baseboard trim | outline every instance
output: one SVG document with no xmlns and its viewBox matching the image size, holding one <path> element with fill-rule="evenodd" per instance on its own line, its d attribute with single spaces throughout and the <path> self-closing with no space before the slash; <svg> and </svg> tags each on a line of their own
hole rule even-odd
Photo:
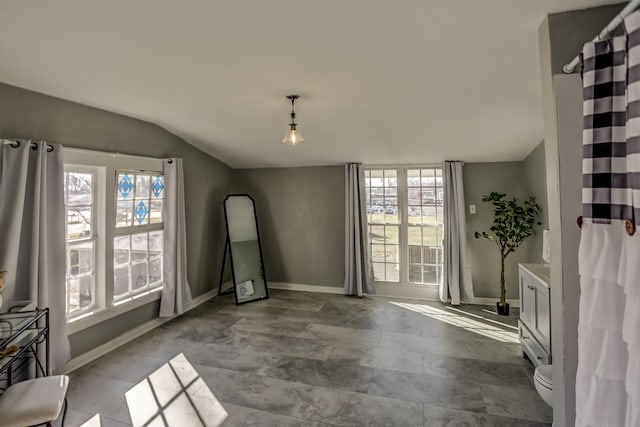
<svg viewBox="0 0 640 427">
<path fill-rule="evenodd" d="M 67 374 L 89 363 L 131 341 L 146 333 L 179 316 L 173 316 L 164 318 L 156 318 L 133 329 L 95 348 L 72 359 L 62 366 L 54 371 L 55 374 Z M 202 304 L 217 295 L 218 290 L 217 288 L 193 299 L 184 312 L 186 312 Z"/>
<path fill-rule="evenodd" d="M 301 291 L 323 293 L 344 295 L 344 287 L 337 287 L 316 285 L 304 284 L 281 282 L 268 282 L 268 287 L 272 289 L 286 290 L 295 291 Z"/>
<path fill-rule="evenodd" d="M 221 289 L 225 294 L 229 291 L 232 291 L 233 293 L 233 283 L 232 281 L 228 281 L 224 283 L 223 284 Z M 215 290 L 215 294 L 216 296 L 220 295 L 219 292 L 220 288 L 219 288 Z"/>
<path fill-rule="evenodd" d="M 495 307 L 496 303 L 498 302 L 498 298 L 484 297 L 475 297 L 472 303 L 470 304 L 481 305 L 487 305 Z M 520 303 L 519 299 L 507 299 L 507 303 L 512 307 L 518 308 L 520 307 Z"/>
<path fill-rule="evenodd" d="M 433 301 L 439 301 L 439 291 L 437 286 L 428 286 L 422 287 L 378 284 L 376 286 L 376 292 L 373 296 L 402 298 Z M 281 282 L 268 282 L 268 287 L 271 289 L 312 292 L 343 295 L 344 291 L 343 287 L 336 287 L 295 283 Z M 477 297 L 467 304 L 494 306 L 498 299 L 489 297 Z M 519 299 L 506 299 L 511 307 L 519 308 L 520 304 Z"/>
</svg>

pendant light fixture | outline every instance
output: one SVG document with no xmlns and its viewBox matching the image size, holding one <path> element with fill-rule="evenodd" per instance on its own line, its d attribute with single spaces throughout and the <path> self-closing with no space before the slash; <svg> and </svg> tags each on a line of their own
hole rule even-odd
<svg viewBox="0 0 640 427">
<path fill-rule="evenodd" d="M 289 125 L 289 129 L 286 133 L 282 143 L 294 146 L 300 143 L 306 142 L 300 133 L 296 129 L 297 125 L 295 122 L 295 117 L 294 104 L 295 100 L 299 98 L 299 95 L 288 95 L 287 98 L 291 101 L 291 105 L 292 109 L 290 114 L 291 122 Z"/>
</svg>

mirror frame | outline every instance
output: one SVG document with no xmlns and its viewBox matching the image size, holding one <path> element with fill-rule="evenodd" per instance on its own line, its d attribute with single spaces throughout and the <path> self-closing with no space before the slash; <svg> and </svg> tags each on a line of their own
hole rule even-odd
<svg viewBox="0 0 640 427">
<path fill-rule="evenodd" d="M 234 294 L 236 305 L 240 305 L 262 300 L 269 298 L 268 286 L 264 264 L 264 258 L 261 245 L 261 240 L 256 208 L 255 201 L 249 194 L 229 194 L 224 198 L 223 205 L 225 218 L 226 238 L 228 243 L 228 247 L 230 260 L 232 277 Z M 233 257 L 233 252 L 231 244 L 229 229 L 227 206 L 226 204 L 228 199 L 234 197 L 246 197 L 250 200 L 253 207 L 254 218 L 256 229 L 260 259 L 260 264 L 262 268 L 265 291 L 265 295 L 257 298 L 244 301 L 238 301 L 237 287 Z M 224 270 L 224 265 L 222 267 Z"/>
</svg>

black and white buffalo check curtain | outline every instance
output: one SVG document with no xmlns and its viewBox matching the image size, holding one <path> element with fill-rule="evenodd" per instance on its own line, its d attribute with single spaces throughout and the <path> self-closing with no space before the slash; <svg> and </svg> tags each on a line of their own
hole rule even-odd
<svg viewBox="0 0 640 427">
<path fill-rule="evenodd" d="M 640 427 L 640 233 L 636 233 L 636 226 L 640 220 L 640 12 L 636 11 L 624 19 L 625 35 L 610 40 L 587 43 L 582 51 L 583 103 L 584 122 L 583 137 L 583 216 L 579 260 L 581 290 L 578 338 L 578 366 L 576 382 L 576 426 L 607 427 Z"/>
</svg>

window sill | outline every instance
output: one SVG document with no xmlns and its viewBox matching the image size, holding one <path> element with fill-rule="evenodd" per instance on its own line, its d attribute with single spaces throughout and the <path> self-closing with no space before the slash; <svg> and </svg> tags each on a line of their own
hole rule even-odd
<svg viewBox="0 0 640 427">
<path fill-rule="evenodd" d="M 412 283 L 394 282 L 378 281 L 374 281 L 374 285 L 391 286 L 401 287 L 414 288 L 439 288 L 440 284 L 424 283 Z"/>
<path fill-rule="evenodd" d="M 71 335 L 135 309 L 160 299 L 162 294 L 162 286 L 144 293 L 117 302 L 112 306 L 102 309 L 97 309 L 79 316 L 67 322 L 67 335 Z"/>
</svg>

